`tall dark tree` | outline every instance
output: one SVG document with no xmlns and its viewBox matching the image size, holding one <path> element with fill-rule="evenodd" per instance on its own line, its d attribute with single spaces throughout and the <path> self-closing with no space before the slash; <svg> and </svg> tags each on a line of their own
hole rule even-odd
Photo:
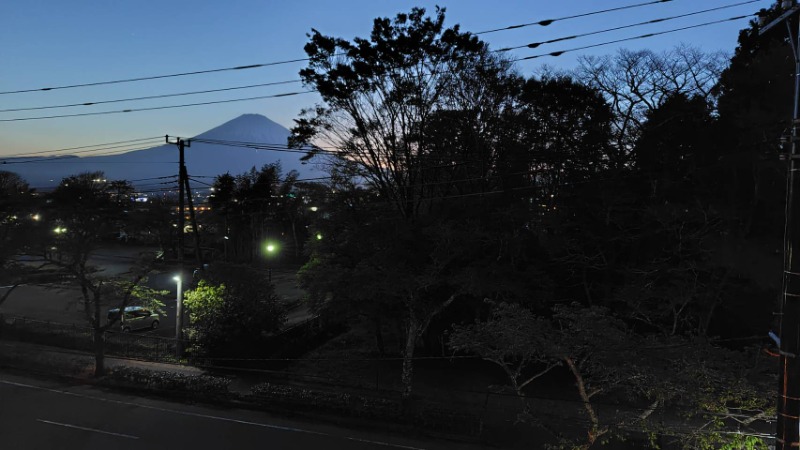
<svg viewBox="0 0 800 450">
<path fill-rule="evenodd" d="M 304 112 L 293 131 L 293 144 L 307 144 L 316 139 L 335 145 L 339 155 L 357 164 L 362 176 L 376 187 L 381 195 L 394 205 L 400 215 L 409 218 L 419 215 L 431 195 L 427 190 L 431 183 L 443 181 L 425 178 L 436 159 L 427 125 L 451 111 L 456 111 L 478 134 L 489 117 L 499 115 L 509 100 L 500 89 L 488 89 L 514 77 L 507 62 L 488 50 L 488 46 L 469 33 L 462 33 L 458 26 L 444 28 L 444 10 L 437 9 L 435 17 L 426 17 L 424 9 L 416 8 L 408 14 L 400 14 L 393 20 L 386 18 L 376 19 L 369 39 L 356 38 L 352 41 L 326 36 L 314 30 L 305 48 L 310 60 L 309 66 L 300 72 L 304 82 L 320 92 L 325 104 Z M 491 149 L 483 149 L 484 169 L 490 166 Z"/>
<path fill-rule="evenodd" d="M 571 191 L 574 183 L 583 183 L 594 178 L 607 169 L 611 156 L 609 156 L 613 115 L 608 104 L 598 90 L 575 81 L 568 77 L 562 76 L 557 78 L 529 79 L 522 88 L 517 108 L 519 117 L 515 127 L 520 136 L 524 151 L 522 158 L 525 162 L 528 183 L 537 187 L 536 203 L 548 209 L 561 202 L 559 193 Z"/>
<path fill-rule="evenodd" d="M 377 193 L 375 201 L 364 214 L 366 220 L 331 230 L 331 245 L 324 243 L 316 250 L 304 273 L 305 283 L 332 305 L 374 298 L 385 304 L 382 308 L 402 320 L 403 340 L 402 348 L 404 397 L 408 398 L 412 390 L 413 359 L 417 342 L 449 304 L 468 297 L 496 296 L 508 289 L 506 285 L 486 282 L 491 275 L 510 278 L 510 274 L 529 270 L 518 252 L 528 244 L 514 245 L 530 236 L 520 231 L 519 221 L 499 220 L 493 199 L 465 200 L 471 196 L 496 195 L 495 166 L 500 153 L 498 124 L 514 100 L 513 89 L 519 78 L 511 71 L 509 62 L 490 52 L 486 44 L 457 27 L 444 27 L 444 10 L 438 9 L 434 17 L 427 17 L 423 9 L 415 8 L 408 14 L 400 14 L 394 19 L 376 19 L 369 39 L 355 38 L 352 42 L 312 32 L 306 48 L 311 63 L 300 73 L 307 85 L 319 91 L 325 104 L 303 114 L 294 128 L 292 142 L 296 145 L 324 141 L 340 149 L 336 155 Z M 486 223 L 495 223 L 496 228 L 482 229 Z M 341 291 L 342 284 L 350 286 L 349 292 Z"/>
<path fill-rule="evenodd" d="M 5 301 L 24 279 L 30 279 L 30 270 L 16 262 L 15 255 L 24 252 L 39 252 L 43 242 L 42 236 L 43 224 L 39 201 L 33 189 L 20 177 L 12 172 L 0 171 L 0 279 L 7 287 L 0 296 L 0 305 Z"/>
<path fill-rule="evenodd" d="M 760 37 L 757 21 L 751 21 L 750 25 L 739 33 L 738 45 L 728 67 L 721 75 L 717 89 L 719 97 L 718 106 L 723 150 L 721 172 L 724 176 L 724 186 L 729 207 L 741 220 L 736 233 L 745 237 L 752 233 L 777 237 L 782 236 L 786 166 L 778 157 L 780 153 L 788 153 L 789 146 L 781 147 L 781 138 L 790 135 L 794 92 L 794 65 L 791 48 L 786 41 L 785 27 L 779 26 Z M 761 11 L 768 21 L 781 14 L 780 1 L 774 7 Z"/>
<path fill-rule="evenodd" d="M 99 246 L 104 235 L 116 228 L 124 216 L 125 208 L 129 206 L 130 199 L 122 200 L 117 194 L 127 183 L 108 183 L 102 172 L 89 172 L 65 178 L 48 197 L 48 215 L 57 221 L 51 240 L 56 249 L 50 255 L 50 261 L 70 274 L 81 292 L 81 301 L 86 321 L 92 327 L 95 355 L 95 376 L 102 376 L 105 372 L 104 360 L 105 354 L 105 334 L 117 321 L 118 317 L 105 321 L 103 307 L 116 306 L 122 309 L 136 299 L 158 306 L 158 292 L 143 288 L 141 284 L 146 280 L 146 275 L 152 268 L 154 256 L 145 254 L 135 265 L 134 275 L 131 280 L 111 279 L 102 275 L 90 264 L 90 258 Z"/>
<path fill-rule="evenodd" d="M 286 234 L 293 237 L 292 228 L 293 221 L 287 215 L 287 203 L 299 207 L 293 190 L 298 173 L 292 171 L 284 177 L 279 163 L 265 165 L 259 170 L 252 168 L 249 172 L 235 176 L 226 173 L 217 177 L 214 184 L 214 192 L 209 198 L 209 203 L 212 209 L 217 242 L 222 242 L 227 259 L 240 262 L 250 262 L 257 261 L 263 253 L 265 239 L 277 239 Z"/>
</svg>

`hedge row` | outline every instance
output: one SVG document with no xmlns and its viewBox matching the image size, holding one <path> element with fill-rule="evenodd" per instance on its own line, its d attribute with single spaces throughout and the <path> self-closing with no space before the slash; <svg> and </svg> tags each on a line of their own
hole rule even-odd
<svg viewBox="0 0 800 450">
<path fill-rule="evenodd" d="M 475 436 L 480 435 L 482 428 L 482 422 L 479 412 L 456 410 L 439 403 L 420 401 L 415 401 L 404 409 L 402 400 L 398 398 L 375 397 L 341 392 L 324 391 L 294 386 L 265 383 L 251 387 L 250 399 L 261 405 L 272 405 L 288 408 L 341 413 L 356 417 L 391 421 L 395 423 L 406 423 L 431 429 Z"/>
<path fill-rule="evenodd" d="M 219 397 L 225 397 L 229 396 L 228 386 L 232 380 L 226 378 L 204 375 L 187 375 L 179 373 L 164 371 L 153 371 L 128 367 L 119 367 L 110 372 L 106 380 L 112 383 L 144 388 L 156 391 L 166 391 L 181 394 L 200 394 L 204 396 Z"/>
</svg>

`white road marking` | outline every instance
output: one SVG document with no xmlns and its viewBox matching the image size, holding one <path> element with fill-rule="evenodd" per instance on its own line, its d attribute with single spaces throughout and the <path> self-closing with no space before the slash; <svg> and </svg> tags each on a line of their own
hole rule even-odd
<svg viewBox="0 0 800 450">
<path fill-rule="evenodd" d="M 249 421 L 205 414 L 170 409 L 130 402 L 109 399 L 55 389 L 4 380 L 0 379 L 0 384 L 4 384 L 19 387 L 33 389 L 104 402 L 137 407 L 163 412 L 187 416 L 228 422 L 284 431 L 301 433 L 313 435 L 337 438 L 353 441 L 395 448 L 414 450 L 425 450 L 424 448 L 395 444 L 343 435 L 338 435 L 311 430 Z"/>
<path fill-rule="evenodd" d="M 111 432 L 85 427 L 63 423 L 50 421 L 41 419 L 37 419 L 38 422 L 70 428 L 99 433 L 104 434 L 132 439 L 139 439 L 139 437 L 135 436 L 118 433 Z"/>
</svg>

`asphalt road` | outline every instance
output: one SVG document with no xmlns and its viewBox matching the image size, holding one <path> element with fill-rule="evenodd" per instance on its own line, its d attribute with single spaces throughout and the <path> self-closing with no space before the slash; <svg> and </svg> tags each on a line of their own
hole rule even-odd
<svg viewBox="0 0 800 450">
<path fill-rule="evenodd" d="M 190 449 L 377 449 L 476 449 L 480 447 L 450 442 L 424 441 L 398 435 L 350 430 L 334 426 L 289 420 L 254 411 L 212 408 L 130 396 L 89 386 L 73 386 L 0 372 L 0 448 L 20 450 L 58 450 Z"/>
</svg>

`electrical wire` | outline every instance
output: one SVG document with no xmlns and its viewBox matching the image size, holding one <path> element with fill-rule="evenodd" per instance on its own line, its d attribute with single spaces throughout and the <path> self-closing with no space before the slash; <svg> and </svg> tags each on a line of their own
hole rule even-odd
<svg viewBox="0 0 800 450">
<path fill-rule="evenodd" d="M 285 144 L 270 144 L 250 142 L 217 140 L 213 139 L 198 138 L 189 140 L 192 142 L 214 144 L 234 147 L 249 148 L 257 150 L 267 150 L 281 152 L 308 154 L 312 149 L 305 149 L 292 148 Z M 338 155 L 342 152 L 331 150 L 326 150 L 315 146 L 315 149 L 324 153 L 328 153 Z"/>
<path fill-rule="evenodd" d="M 0 165 L 28 164 L 49 163 L 76 164 L 98 164 L 98 161 L 80 161 L 84 158 L 74 157 L 70 157 L 74 155 L 57 155 L 59 156 L 39 157 L 35 159 L 11 160 L 4 160 L 0 159 Z M 163 161 L 106 161 L 101 164 L 147 164 L 151 163 L 158 164 L 168 163 L 177 165 L 178 161 L 171 162 Z M 106 153 L 99 155 L 92 155 L 93 157 L 108 156 L 112 156 L 124 154 L 131 152 L 150 149 L 154 147 L 144 147 L 142 148 L 126 149 L 115 152 Z"/>
<path fill-rule="evenodd" d="M 294 63 L 308 61 L 309 57 L 297 59 L 237 66 L 213 69 L 186 72 L 152 76 L 148 76 L 105 81 L 56 86 L 50 87 L 4 91 L 0 91 L 0 95 L 4 95 L 44 91 L 48 91 L 114 84 L 126 83 L 160 79 L 188 76 L 229 71 L 246 70 Z"/>
<path fill-rule="evenodd" d="M 10 157 L 10 159 L 0 158 L 1 164 L 11 164 L 28 163 L 46 161 L 65 161 L 69 158 L 79 154 L 91 152 L 103 152 L 105 153 L 90 155 L 90 157 L 112 156 L 125 154 L 136 151 L 152 149 L 158 146 L 135 147 L 131 148 L 131 145 L 122 145 L 124 146 L 100 148 L 49 156 L 34 156 L 35 159 L 24 159 L 29 157 L 27 156 L 22 156 Z M 117 150 L 109 151 L 113 149 Z"/>
<path fill-rule="evenodd" d="M 645 34 L 637 36 L 609 41 L 596 44 L 579 47 L 542 54 L 519 58 L 511 60 L 513 62 L 535 59 L 549 56 L 556 57 L 560 56 L 565 53 L 588 49 L 624 42 L 648 38 L 707 26 L 734 21 L 756 16 L 758 14 L 750 14 L 712 21 L 690 26 L 682 27 L 664 31 Z"/>
<path fill-rule="evenodd" d="M 301 91 L 262 96 L 214 101 L 202 102 L 178 105 L 170 105 L 166 106 L 131 109 L 85 113 L 69 114 L 46 116 L 6 119 L 0 119 L 0 122 L 12 122 L 49 119 L 57 118 L 78 117 L 103 115 L 135 112 L 160 110 L 218 104 L 265 99 L 285 97 L 317 92 L 312 89 L 307 91 Z"/>
<path fill-rule="evenodd" d="M 287 80 L 283 81 L 225 88 L 129 98 L 37 107 L 16 108 L 2 109 L 0 113 L 63 108 L 155 99 L 235 90 L 301 82 L 301 80 Z M 542 45 L 558 42 L 630 28 L 658 23 L 676 19 L 758 2 L 765 0 L 749 0 L 741 2 L 684 14 L 650 20 L 633 24 L 527 44 L 499 49 L 495 52 L 503 52 L 523 48 L 536 48 Z M 111 114 L 176 108 L 272 98 L 316 92 L 312 90 L 272 95 L 224 100 L 213 102 L 203 102 L 180 105 L 98 112 L 6 119 L 0 119 L 0 122 L 9 122 Z M 727 19 L 638 36 L 611 41 L 540 55 L 535 55 L 516 59 L 511 61 L 520 61 L 538 58 L 546 56 L 559 56 L 564 53 L 661 35 L 746 18 L 751 15 L 745 15 Z M 659 1 L 587 13 L 591 15 L 673 0 L 659 0 Z M 248 66 L 241 66 L 233 68 L 213 69 L 213 71 L 234 70 L 264 66 L 266 64 L 256 64 Z M 184 74 L 172 74 L 150 78 L 162 78 Z M 524 25 L 515 25 L 505 29 L 519 28 Z M 204 70 L 199 72 L 187 72 L 186 74 L 206 73 Z M 66 87 L 76 87 L 94 84 L 90 83 Z M 575 15 L 566 18 L 581 17 L 584 15 Z M 0 92 L 0 94 L 19 92 Z M 122 83 L 127 80 L 117 80 Z M 295 62 L 301 60 L 293 60 L 289 62 Z"/>
<path fill-rule="evenodd" d="M 647 21 L 590 32 L 543 41 L 539 42 L 535 42 L 524 45 L 503 48 L 495 51 L 498 52 L 505 52 L 522 48 L 536 48 L 542 45 L 548 44 L 590 36 L 631 28 L 665 22 L 678 19 L 706 13 L 740 6 L 763 1 L 765 0 L 749 0 L 743 2 L 702 10 L 684 14 L 654 19 Z"/>
<path fill-rule="evenodd" d="M 552 19 L 548 19 L 515 25 L 473 33 L 477 35 L 486 34 L 538 25 L 541 26 L 548 26 L 557 21 L 563 21 L 578 18 L 601 14 L 636 8 L 669 2 L 674 0 L 656 0 L 652 1 L 619 7 L 612 8 L 573 15 Z"/>
<path fill-rule="evenodd" d="M 58 149 L 38 151 L 22 153 L 2 157 L 4 158 L 24 157 L 41 154 L 57 153 L 88 148 L 110 146 L 120 144 L 139 142 L 158 139 L 163 139 L 163 136 L 152 137 L 135 139 L 99 144 L 86 145 L 82 146 Z M 114 148 L 113 146 L 108 148 Z"/>
<path fill-rule="evenodd" d="M 170 94 L 164 94 L 131 98 L 77 103 L 71 104 L 21 108 L 1 109 L 0 113 L 52 109 L 85 106 L 91 106 L 103 104 L 156 99 L 211 93 L 254 88 L 295 83 L 299 83 L 303 80 L 289 80 L 225 88 L 197 91 L 186 92 Z"/>
<path fill-rule="evenodd" d="M 156 147 L 156 145 L 145 147 L 140 147 L 145 143 L 141 143 L 137 145 L 130 144 L 94 149 L 84 150 L 50 156 L 50 158 L 60 158 L 89 153 L 104 152 L 106 153 L 91 155 L 89 156 L 103 156 L 123 154 L 134 151 L 142 150 Z M 20 155 L 16 156 L 12 155 L 7 157 L 0 157 L 0 160 L 4 160 L 8 158 L 26 158 L 30 156 L 26 155 Z M 35 158 L 41 158 L 45 159 L 49 156 L 38 156 Z M 115 150 L 110 152 L 109 150 Z"/>
</svg>

